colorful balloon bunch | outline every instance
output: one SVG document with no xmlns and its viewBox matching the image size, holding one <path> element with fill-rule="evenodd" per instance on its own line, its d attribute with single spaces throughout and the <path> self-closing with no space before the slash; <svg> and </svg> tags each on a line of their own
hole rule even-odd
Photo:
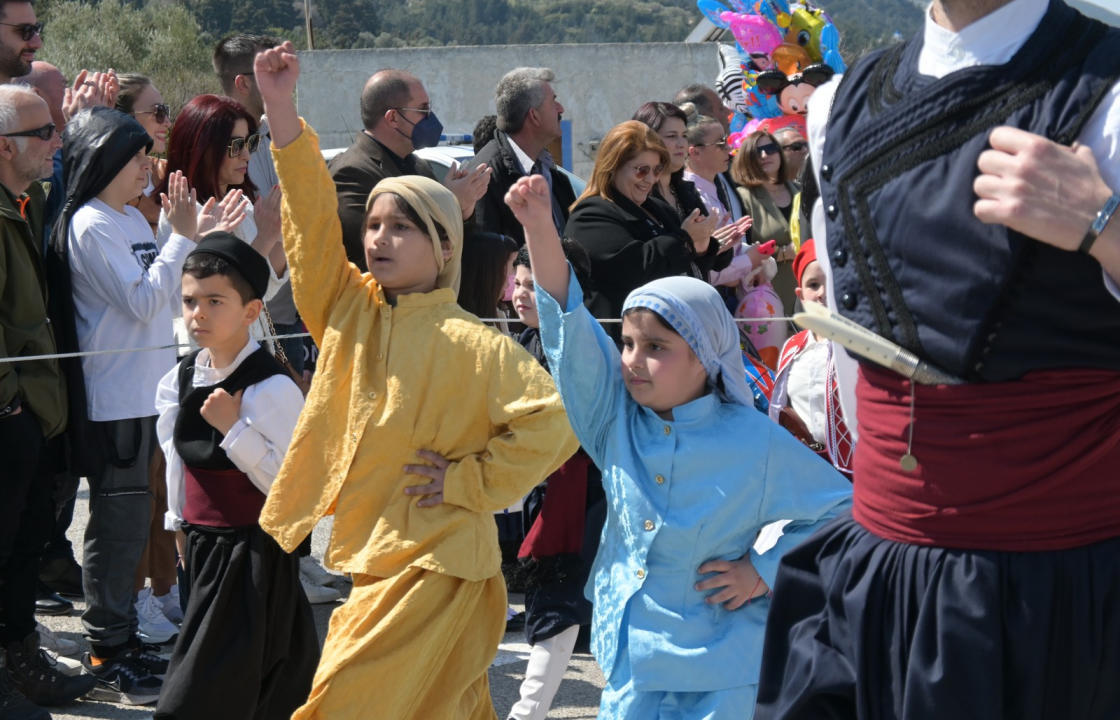
<svg viewBox="0 0 1120 720">
<path fill-rule="evenodd" d="M 764 125 L 769 131 L 788 124 L 796 125 L 805 134 L 804 121 L 808 99 L 816 88 L 846 67 L 839 52 L 839 33 L 825 11 L 798 0 L 792 6 L 785 0 L 730 0 L 731 10 L 717 0 L 698 0 L 697 4 L 702 13 L 718 27 L 730 30 L 736 42 L 734 50 L 727 46 L 721 48 L 722 71 L 717 80 L 717 90 L 736 114 L 732 121 L 733 141 Z"/>
</svg>

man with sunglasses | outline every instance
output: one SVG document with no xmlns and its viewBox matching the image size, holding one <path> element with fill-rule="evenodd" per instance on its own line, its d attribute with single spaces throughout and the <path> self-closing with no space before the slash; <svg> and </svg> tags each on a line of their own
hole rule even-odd
<svg viewBox="0 0 1120 720">
<path fill-rule="evenodd" d="M 53 529 L 54 508 L 51 496 L 55 461 L 61 454 L 56 444 L 66 424 L 67 400 L 60 369 L 56 360 L 31 360 L 0 363 L 0 453 L 4 466 L 4 482 L 0 486 L 0 647 L 0 718 L 45 719 L 51 715 L 37 706 L 67 703 L 91 690 L 93 678 L 62 676 L 41 651 L 34 614 L 40 555 Z M 45 102 L 26 86 L 0 86 L 0 358 L 55 354 L 56 346 L 47 313 L 47 292 L 41 248 L 44 193 L 37 179 L 50 174 L 53 154 L 62 144 Z"/>
<path fill-rule="evenodd" d="M 10 1 L 0 0 L 0 83 L 6 83 L 17 77 L 25 76 L 31 69 L 31 63 L 36 53 L 43 45 L 42 39 L 43 25 L 37 21 L 32 3 L 24 1 Z"/>
<path fill-rule="evenodd" d="M 396 69 L 385 69 L 372 74 L 361 93 L 360 108 L 363 129 L 349 148 L 331 160 L 329 167 L 337 188 L 344 243 L 349 260 L 364 271 L 366 267 L 363 242 L 366 201 L 372 188 L 383 178 L 414 174 L 436 179 L 430 165 L 413 152 L 417 149 L 436 146 L 439 142 L 443 127 L 433 110 L 431 101 L 421 81 L 411 73 Z M 445 177 L 443 184 L 457 196 L 464 220 L 472 217 L 476 204 L 485 193 L 490 177 L 489 166 L 482 164 L 469 170 L 452 168 Z"/>
</svg>

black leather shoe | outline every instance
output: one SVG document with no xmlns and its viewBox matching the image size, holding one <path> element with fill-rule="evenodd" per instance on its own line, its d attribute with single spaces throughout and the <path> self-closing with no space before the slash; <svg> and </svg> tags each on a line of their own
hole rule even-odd
<svg viewBox="0 0 1120 720">
<path fill-rule="evenodd" d="M 39 585 L 35 606 L 36 608 L 36 613 L 48 615 L 63 615 L 71 613 L 74 608 L 73 603 L 57 594 L 41 583 Z"/>
<path fill-rule="evenodd" d="M 44 558 L 40 565 L 39 572 L 39 580 L 51 590 L 63 596 L 81 599 L 84 597 L 81 568 L 71 555 L 62 557 Z"/>
</svg>

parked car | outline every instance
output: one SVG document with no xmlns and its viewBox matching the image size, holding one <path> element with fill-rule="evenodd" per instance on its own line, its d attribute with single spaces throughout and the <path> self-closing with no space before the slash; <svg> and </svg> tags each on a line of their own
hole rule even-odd
<svg viewBox="0 0 1120 720">
<path fill-rule="evenodd" d="M 464 164 L 474 157 L 473 145 L 468 144 L 449 144 L 416 150 L 417 155 L 429 162 L 437 179 L 442 182 L 452 163 Z M 570 180 L 575 196 L 579 197 L 586 186 L 586 181 L 563 167 L 558 167 Z M 328 161 L 345 150 L 345 148 L 330 148 L 322 151 L 322 156 Z"/>
</svg>

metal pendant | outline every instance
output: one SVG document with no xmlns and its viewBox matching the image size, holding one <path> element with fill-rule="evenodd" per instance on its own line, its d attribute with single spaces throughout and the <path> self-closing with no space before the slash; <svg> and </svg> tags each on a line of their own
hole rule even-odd
<svg viewBox="0 0 1120 720">
<path fill-rule="evenodd" d="M 915 471 L 918 465 L 918 462 L 912 454 L 908 453 L 901 457 L 900 462 L 900 467 L 907 473 Z"/>
</svg>

